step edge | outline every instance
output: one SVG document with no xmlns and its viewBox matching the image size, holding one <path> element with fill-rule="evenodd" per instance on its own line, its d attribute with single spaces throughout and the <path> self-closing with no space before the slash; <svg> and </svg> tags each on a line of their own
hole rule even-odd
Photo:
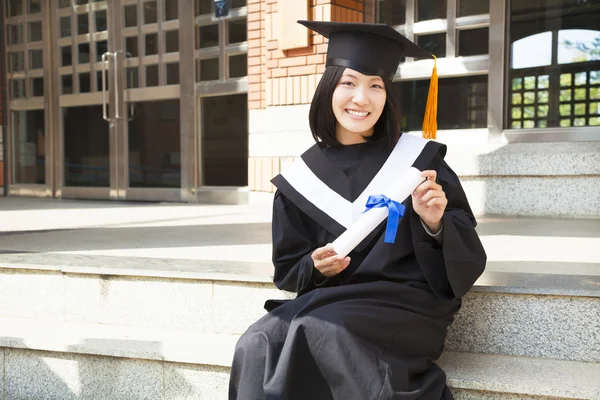
<svg viewBox="0 0 600 400">
<path fill-rule="evenodd" d="M 585 297 L 600 298 L 600 276 L 594 275 L 540 274 L 513 272 L 491 272 L 485 274 L 476 282 L 471 291 L 481 293 L 497 293 L 576 297 Z M 195 272 L 159 269 L 149 270 L 141 270 L 129 268 L 107 267 L 62 266 L 52 265 L 4 263 L 0 263 L 0 273 L 2 270 L 13 271 L 20 270 L 45 273 L 52 272 L 75 275 L 98 276 L 117 276 L 125 278 L 142 278 L 201 281 L 217 283 L 233 282 L 240 284 L 246 283 L 263 285 L 275 288 L 271 277 L 260 275 L 207 272 Z M 537 287 L 521 283 L 523 280 L 532 281 L 532 279 L 544 277 L 557 283 Z M 495 282 L 511 282 L 507 284 L 499 284 Z M 593 289 L 597 284 L 599 289 Z M 565 286 L 572 286 L 566 289 Z"/>
<path fill-rule="evenodd" d="M 234 346 L 240 335 L 211 333 L 153 328 L 143 328 L 108 325 L 13 318 L 0 317 L 0 348 L 24 349 L 29 350 L 79 354 L 180 363 L 226 367 L 231 367 Z M 10 322 L 24 325 L 21 332 L 17 329 L 1 329 Z M 99 330 L 97 334 L 87 337 L 80 331 Z M 190 347 L 198 349 L 190 352 Z M 54 335 L 48 332 L 54 330 Z M 92 340 L 83 343 L 82 340 Z"/>
<path fill-rule="evenodd" d="M 484 391 L 507 394 L 545 396 L 554 398 L 558 397 L 572 399 L 591 399 L 600 398 L 600 386 L 593 388 L 583 388 L 570 380 L 571 387 L 565 385 L 563 380 L 560 384 L 551 387 L 536 385 L 534 381 L 527 382 L 519 381 L 517 385 L 514 381 L 505 382 L 511 378 L 505 375 L 504 381 L 494 382 L 475 378 L 471 374 L 471 379 L 458 378 L 453 375 L 457 369 L 447 368 L 447 381 L 449 386 L 459 389 Z M 490 354 L 446 351 L 443 355 L 444 362 L 440 363 L 443 368 L 445 363 L 461 357 L 477 358 L 479 362 L 485 361 L 486 365 L 496 366 L 501 365 L 507 361 L 518 362 L 532 362 L 542 363 L 547 367 L 553 367 L 568 371 L 573 371 L 574 367 L 584 367 L 587 374 L 592 378 L 600 376 L 600 363 L 552 359 L 550 358 L 519 356 L 500 354 Z M 490 373 L 494 372 L 490 366 Z M 581 377 L 581 372 L 576 375 Z M 531 380 L 531 376 L 525 378 Z"/>
</svg>

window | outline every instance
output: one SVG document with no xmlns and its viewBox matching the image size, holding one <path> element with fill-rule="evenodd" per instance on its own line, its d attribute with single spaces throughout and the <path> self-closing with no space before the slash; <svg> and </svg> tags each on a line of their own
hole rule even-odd
<svg viewBox="0 0 600 400">
<path fill-rule="evenodd" d="M 447 16 L 447 0 L 416 0 L 417 11 L 415 20 L 416 22 L 435 19 L 445 19 Z"/>
<path fill-rule="evenodd" d="M 396 26 L 405 24 L 406 20 L 406 0 L 378 0 L 376 4 L 377 9 L 376 10 L 377 19 L 380 23 L 384 23 L 392 26 Z"/>
<path fill-rule="evenodd" d="M 438 129 L 464 129 L 487 128 L 487 115 L 488 79 L 486 75 L 455 78 L 440 78 L 438 104 L 443 106 L 438 108 Z M 421 130 L 428 95 L 430 80 L 411 81 L 399 82 L 394 84 L 401 94 L 402 120 L 402 131 L 417 131 Z"/>
<path fill-rule="evenodd" d="M 41 184 L 45 183 L 45 141 L 44 118 L 44 110 L 31 110 L 29 111 L 16 111 L 12 113 L 12 136 L 15 156 L 13 161 L 14 165 L 13 179 L 14 183 L 21 184 Z"/>
<path fill-rule="evenodd" d="M 458 2 L 457 16 L 459 17 L 484 14 L 489 14 L 490 1 L 494 0 L 457 0 Z"/>
<path fill-rule="evenodd" d="M 510 129 L 522 129 L 560 127 L 600 126 L 600 32 L 596 23 L 600 18 L 600 9 L 593 6 L 592 2 L 552 1 L 548 0 L 538 1 L 527 0 L 522 2 L 513 1 L 511 5 L 509 79 L 508 86 L 506 127 Z"/>
<path fill-rule="evenodd" d="M 483 28 L 479 29 L 463 30 L 458 31 L 458 49 L 457 56 L 464 56 L 485 55 L 489 53 L 489 28 Z"/>
<path fill-rule="evenodd" d="M 219 34 L 218 25 L 213 25 L 203 26 L 198 28 L 198 37 L 197 48 L 205 48 L 209 47 L 218 46 L 219 42 Z"/>
<path fill-rule="evenodd" d="M 236 78 L 243 77 L 247 75 L 247 54 L 242 54 L 240 55 L 234 55 L 229 57 L 229 78 Z"/>
<path fill-rule="evenodd" d="M 416 43 L 428 52 L 434 55 L 439 58 L 446 56 L 446 33 L 437 33 L 435 34 L 421 35 L 416 37 Z"/>
</svg>

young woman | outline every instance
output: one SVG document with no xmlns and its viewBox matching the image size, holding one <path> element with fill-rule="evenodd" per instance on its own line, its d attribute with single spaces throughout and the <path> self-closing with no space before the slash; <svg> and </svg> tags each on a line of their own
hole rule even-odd
<svg viewBox="0 0 600 400">
<path fill-rule="evenodd" d="M 288 170 L 273 179 L 277 189 L 273 209 L 273 241 L 274 283 L 281 289 L 298 293 L 297 299 L 286 301 L 269 300 L 265 306 L 269 313 L 249 328 L 237 343 L 230 381 L 230 399 L 315 399 L 319 400 L 452 399 L 444 373 L 434 362 L 442 353 L 447 330 L 460 306 L 460 300 L 484 270 L 486 255 L 474 228 L 476 223 L 457 177 L 444 160 L 446 146 L 414 136 L 400 134 L 400 111 L 392 90 L 392 81 L 402 54 L 411 57 L 432 57 L 388 26 L 382 25 L 298 21 L 329 38 L 327 67 L 314 96 L 309 116 L 312 133 L 317 143 L 303 154 Z M 385 238 L 387 231 L 385 222 L 373 231 L 346 257 L 335 254 L 331 244 L 365 209 L 365 196 L 379 194 L 411 166 L 418 167 L 424 180 L 403 203 L 405 209 L 392 242 Z"/>
</svg>

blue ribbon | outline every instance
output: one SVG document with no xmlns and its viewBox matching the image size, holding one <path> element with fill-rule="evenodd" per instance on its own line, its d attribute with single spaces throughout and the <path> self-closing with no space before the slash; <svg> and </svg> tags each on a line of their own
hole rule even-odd
<svg viewBox="0 0 600 400">
<path fill-rule="evenodd" d="M 367 200 L 365 212 L 373 208 L 387 207 L 389 211 L 385 236 L 384 243 L 394 243 L 399 223 L 399 219 L 403 216 L 405 209 L 404 205 L 391 199 L 384 195 L 371 195 Z"/>
</svg>

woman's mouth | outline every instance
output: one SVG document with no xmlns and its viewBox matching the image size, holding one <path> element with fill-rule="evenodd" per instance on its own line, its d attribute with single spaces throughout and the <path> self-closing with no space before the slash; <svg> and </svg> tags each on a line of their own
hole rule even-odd
<svg viewBox="0 0 600 400">
<path fill-rule="evenodd" d="M 360 111 L 348 109 L 345 109 L 346 113 L 355 118 L 366 118 L 370 113 L 366 111 Z"/>
</svg>

